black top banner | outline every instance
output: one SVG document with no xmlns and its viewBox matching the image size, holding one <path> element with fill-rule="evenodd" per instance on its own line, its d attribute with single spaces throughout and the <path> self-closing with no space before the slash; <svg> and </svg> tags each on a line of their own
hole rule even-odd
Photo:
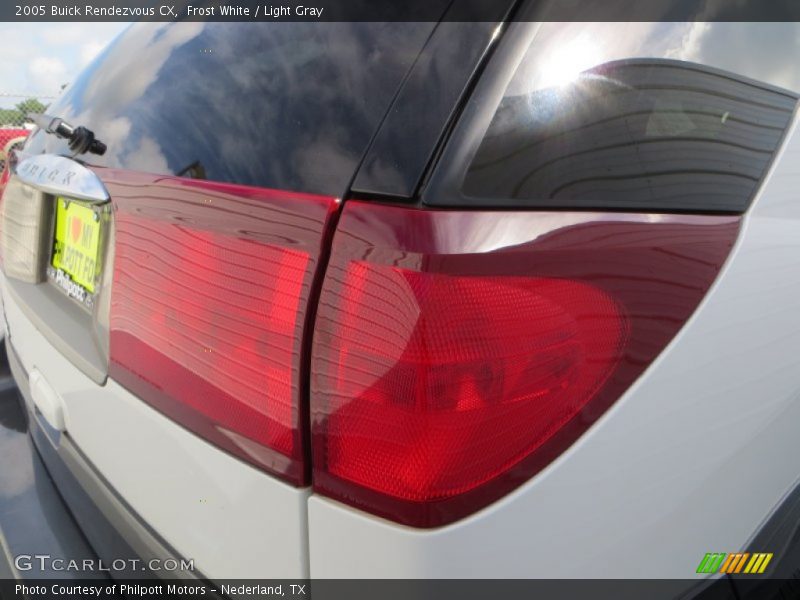
<svg viewBox="0 0 800 600">
<path fill-rule="evenodd" d="M 426 22 L 433 21 L 495 21 L 506 2 L 493 0 L 185 0 L 13 0 L 0 3 L 0 20 L 24 22 L 183 21 L 221 21 L 244 22 L 285 21 L 364 21 L 381 22 L 404 21 Z M 516 20 L 544 21 L 800 21 L 800 3 L 795 0 L 653 0 L 517 0 L 515 15 Z"/>
</svg>

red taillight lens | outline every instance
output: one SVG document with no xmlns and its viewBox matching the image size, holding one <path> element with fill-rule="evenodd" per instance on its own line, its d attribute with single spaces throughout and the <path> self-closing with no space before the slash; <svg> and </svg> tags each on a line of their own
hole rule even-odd
<svg viewBox="0 0 800 600">
<path fill-rule="evenodd" d="M 221 447 L 296 484 L 306 484 L 299 373 L 302 338 L 310 285 L 319 255 L 325 224 L 336 201 L 331 198 L 173 179 L 116 186 L 111 174 L 106 178 L 115 203 L 115 260 L 110 312 L 110 376 L 173 419 Z"/>
<path fill-rule="evenodd" d="M 583 408 L 614 369 L 627 336 L 627 320 L 618 304 L 603 291 L 581 282 L 531 277 L 470 277 L 423 273 L 353 261 L 347 269 L 343 286 L 343 312 L 338 341 L 329 358 L 337 366 L 329 383 L 336 392 L 329 400 L 327 464 L 331 474 L 415 503 L 447 498 L 472 489 L 503 472 L 539 446 Z"/>
<path fill-rule="evenodd" d="M 312 356 L 312 410 L 314 487 L 317 491 L 415 527 L 442 525 L 480 508 L 524 481 L 575 440 L 637 377 L 688 318 L 714 278 L 738 231 L 738 217 L 714 217 L 418 211 L 355 202 L 347 205 L 340 221 L 320 302 Z"/>
</svg>

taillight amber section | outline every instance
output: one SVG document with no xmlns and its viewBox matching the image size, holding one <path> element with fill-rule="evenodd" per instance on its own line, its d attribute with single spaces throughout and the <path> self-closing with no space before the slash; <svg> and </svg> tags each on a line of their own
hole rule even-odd
<svg viewBox="0 0 800 600">
<path fill-rule="evenodd" d="M 111 171 L 104 175 L 115 205 L 115 254 L 110 313 L 110 375 L 155 408 L 212 443 L 299 486 L 307 483 L 304 449 L 304 411 L 300 404 L 300 362 L 309 292 L 319 258 L 324 230 L 336 203 L 334 198 L 172 178 L 135 177 Z"/>
<path fill-rule="evenodd" d="M 480 509 L 530 478 L 573 443 L 641 374 L 687 320 L 711 285 L 737 236 L 739 217 L 672 215 L 421 210 L 350 201 L 340 219 L 322 289 L 315 330 L 311 366 L 311 396 L 313 484 L 316 491 L 381 516 L 413 526 L 428 527 L 446 524 Z"/>
</svg>

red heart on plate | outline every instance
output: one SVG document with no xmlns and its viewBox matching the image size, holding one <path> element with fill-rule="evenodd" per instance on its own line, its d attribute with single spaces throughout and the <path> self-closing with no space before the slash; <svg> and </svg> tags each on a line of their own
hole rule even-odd
<svg viewBox="0 0 800 600">
<path fill-rule="evenodd" d="M 73 216 L 71 220 L 71 234 L 73 242 L 77 243 L 80 238 L 82 229 L 82 224 L 79 218 Z"/>
</svg>

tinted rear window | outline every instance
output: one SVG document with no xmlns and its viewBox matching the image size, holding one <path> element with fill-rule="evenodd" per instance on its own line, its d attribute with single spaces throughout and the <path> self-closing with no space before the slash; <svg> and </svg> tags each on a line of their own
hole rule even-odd
<svg viewBox="0 0 800 600">
<path fill-rule="evenodd" d="M 793 64 L 800 55 L 800 25 L 773 23 L 574 23 L 542 23 L 508 87 L 465 175 L 462 191 L 466 197 L 490 199 L 496 204 L 565 207 L 716 211 L 740 211 L 745 209 L 767 169 L 795 109 L 797 94 L 770 84 L 800 90 L 800 77 Z M 768 42 L 768 51 L 760 50 Z"/>
<path fill-rule="evenodd" d="M 338 195 L 343 193 L 361 156 L 403 78 L 433 28 L 433 23 L 197 23 L 163 24 L 136 24 L 123 33 L 47 112 L 76 125 L 88 126 L 109 147 L 105 157 L 85 156 L 92 164 L 268 187 Z M 68 152 L 63 142 L 39 133 L 28 145 L 28 151 Z"/>
</svg>

